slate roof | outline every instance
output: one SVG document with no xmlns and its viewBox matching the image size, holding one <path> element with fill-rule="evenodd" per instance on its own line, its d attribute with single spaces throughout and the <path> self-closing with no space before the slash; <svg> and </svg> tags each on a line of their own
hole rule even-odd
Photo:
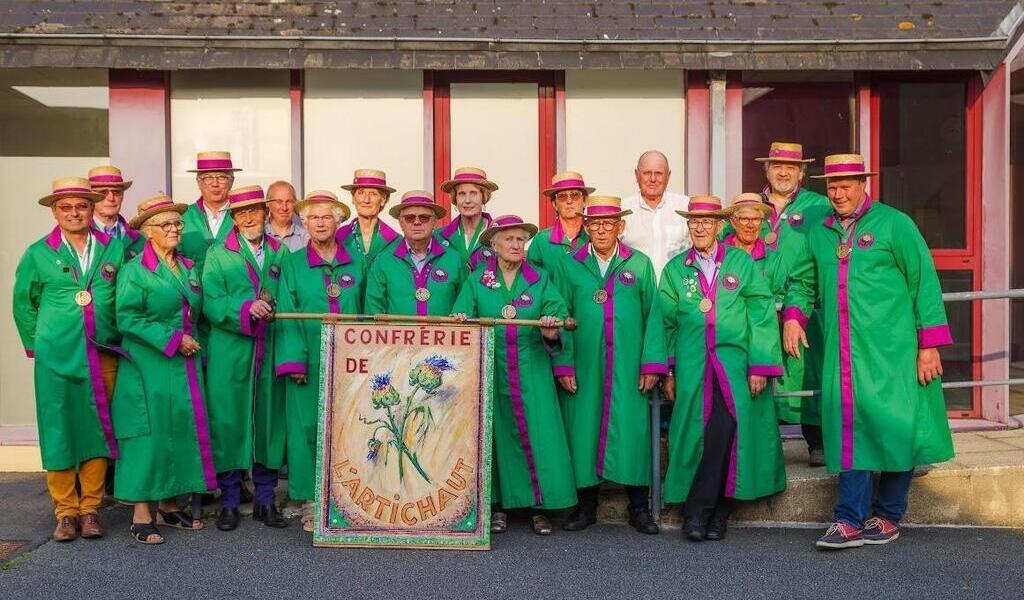
<svg viewBox="0 0 1024 600">
<path fill-rule="evenodd" d="M 210 57 L 233 66 L 371 66 L 422 68 L 424 64 L 444 58 L 436 68 L 460 68 L 456 55 L 475 68 L 510 68 L 501 59 L 527 52 L 534 56 L 517 56 L 512 64 L 539 68 L 566 68 L 588 66 L 580 54 L 608 53 L 597 62 L 610 67 L 628 66 L 629 61 L 652 67 L 692 67 L 699 57 L 710 68 L 771 68 L 780 64 L 778 45 L 810 45 L 796 60 L 806 68 L 839 68 L 878 61 L 877 68 L 991 68 L 1016 32 L 1017 17 L 1024 13 L 1020 2 L 1012 0 L 543 0 L 512 2 L 488 0 L 348 0 L 320 1 L 254 0 L 235 2 L 162 0 L 0 0 L 0 66 L 18 66 L 26 61 L 28 46 L 52 47 L 59 39 L 66 50 L 58 55 L 84 67 L 86 62 L 130 63 L 170 66 L 211 66 Z M 899 44 L 898 56 L 874 55 L 875 48 L 853 48 L 867 41 Z M 173 43 L 139 43 L 140 36 L 168 36 Z M 712 55 L 716 52 L 737 52 L 748 64 Z M 256 49 L 267 52 L 246 58 L 243 49 Z M 840 60 L 814 55 L 852 53 Z M 52 62 L 55 57 L 33 53 L 34 59 Z M 70 56 L 67 46 L 88 49 Z M 750 48 L 729 50 L 729 44 L 747 44 Z M 791 65 L 795 49 L 783 51 Z M 924 49 L 933 54 L 922 61 Z"/>
</svg>

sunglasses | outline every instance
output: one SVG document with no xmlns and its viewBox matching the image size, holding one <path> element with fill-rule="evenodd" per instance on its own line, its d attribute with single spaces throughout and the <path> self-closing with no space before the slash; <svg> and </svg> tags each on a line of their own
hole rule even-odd
<svg viewBox="0 0 1024 600">
<path fill-rule="evenodd" d="M 434 215 L 430 214 L 407 214 L 401 216 L 402 221 L 407 224 L 414 224 L 427 223 L 434 219 Z"/>
</svg>

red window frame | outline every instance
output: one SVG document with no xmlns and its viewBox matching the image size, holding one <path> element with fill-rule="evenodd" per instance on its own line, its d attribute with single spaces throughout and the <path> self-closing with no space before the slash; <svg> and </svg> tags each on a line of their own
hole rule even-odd
<svg viewBox="0 0 1024 600">
<path fill-rule="evenodd" d="M 887 87 L 903 82 L 962 82 L 966 84 L 965 129 L 965 180 L 966 196 L 964 205 L 965 243 L 964 248 L 939 248 L 930 250 L 938 271 L 971 271 L 973 291 L 981 290 L 983 259 L 981 248 L 982 182 L 982 97 L 983 86 L 979 75 L 971 73 L 930 74 L 900 73 L 882 75 L 874 74 L 872 78 L 870 105 L 871 129 L 870 135 L 871 149 L 870 154 L 871 170 L 878 173 L 880 167 L 882 91 Z M 972 302 L 971 311 L 971 366 L 972 380 L 982 379 L 982 315 L 980 302 Z M 973 388 L 971 410 L 949 410 L 946 414 L 951 418 L 982 418 L 982 388 Z M 870 188 L 873 196 L 880 197 L 880 177 L 870 179 Z"/>
<path fill-rule="evenodd" d="M 537 198 L 541 228 L 552 226 L 554 217 L 551 202 L 540 192 L 547 187 L 556 171 L 557 153 L 557 137 L 556 108 L 559 101 L 564 102 L 565 86 L 564 71 L 525 70 L 521 71 L 424 71 L 424 100 L 433 105 L 433 185 L 435 197 L 440 205 L 450 210 L 451 202 L 449 195 L 441 190 L 440 185 L 451 175 L 451 121 L 450 92 L 452 83 L 536 83 L 538 87 L 538 149 L 539 163 L 538 194 Z"/>
</svg>

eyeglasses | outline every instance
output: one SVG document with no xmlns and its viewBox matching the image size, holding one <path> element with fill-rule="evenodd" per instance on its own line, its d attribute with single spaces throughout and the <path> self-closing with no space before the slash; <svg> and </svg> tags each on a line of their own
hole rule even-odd
<svg viewBox="0 0 1024 600">
<path fill-rule="evenodd" d="M 331 214 L 325 215 L 308 215 L 305 217 L 306 221 L 311 223 L 332 221 L 336 220 L 335 215 Z"/>
<path fill-rule="evenodd" d="M 611 220 L 605 219 L 603 220 L 596 220 L 586 222 L 586 228 L 593 230 L 609 231 L 615 229 L 622 220 Z"/>
<path fill-rule="evenodd" d="M 689 219 L 688 222 L 689 226 L 695 230 L 700 229 L 712 229 L 717 226 L 719 220 L 713 219 Z"/>
<path fill-rule="evenodd" d="M 583 200 L 584 196 L 583 192 L 578 190 L 574 190 L 572 191 L 566 191 L 558 192 L 554 195 L 556 200 Z"/>
<path fill-rule="evenodd" d="M 214 182 L 221 183 L 226 183 L 233 180 L 233 176 L 227 175 L 215 175 L 205 174 L 207 175 L 202 175 L 197 178 L 201 183 L 209 184 Z"/>
<path fill-rule="evenodd" d="M 55 209 L 60 212 L 66 214 L 71 214 L 77 212 L 86 212 L 94 205 L 89 202 L 81 202 L 76 204 L 64 203 L 59 203 L 54 205 Z"/>
<path fill-rule="evenodd" d="M 436 218 L 431 214 L 407 214 L 401 216 L 402 221 L 407 224 L 415 224 L 426 223 Z"/>
<path fill-rule="evenodd" d="M 758 225 L 765 220 L 761 217 L 733 217 L 732 220 L 734 222 L 746 226 L 754 225 Z"/>
<path fill-rule="evenodd" d="M 165 233 L 169 233 L 172 231 L 179 231 L 184 228 L 184 224 L 182 220 L 174 220 L 161 223 L 152 223 L 148 225 L 154 227 L 158 227 Z"/>
</svg>

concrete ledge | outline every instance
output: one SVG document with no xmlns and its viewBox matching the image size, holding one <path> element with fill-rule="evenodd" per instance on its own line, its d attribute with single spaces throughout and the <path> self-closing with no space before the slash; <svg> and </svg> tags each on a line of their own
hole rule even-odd
<svg viewBox="0 0 1024 600">
<path fill-rule="evenodd" d="M 957 455 L 951 462 L 919 469 L 911 490 L 909 511 L 904 521 L 911 524 L 1024 527 L 1024 437 L 1024 429 L 967 432 L 954 434 Z M 789 485 L 784 492 L 770 498 L 743 504 L 734 515 L 735 521 L 796 523 L 826 523 L 832 521 L 832 509 L 837 493 L 836 478 L 821 468 L 811 468 L 806 465 L 806 450 L 802 441 L 784 441 Z M 626 500 L 621 489 L 610 489 L 603 493 L 599 517 L 603 521 L 622 522 L 627 521 Z M 678 528 L 681 518 L 676 507 L 667 507 L 662 516 L 662 525 Z"/>
<path fill-rule="evenodd" d="M 0 445 L 0 472 L 12 472 L 19 473 L 39 472 L 43 471 L 41 463 L 41 458 L 38 445 Z"/>
</svg>

